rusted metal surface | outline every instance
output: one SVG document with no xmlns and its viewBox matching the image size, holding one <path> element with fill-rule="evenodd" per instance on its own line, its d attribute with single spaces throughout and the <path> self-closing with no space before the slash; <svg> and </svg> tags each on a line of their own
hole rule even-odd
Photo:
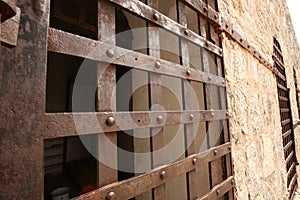
<svg viewBox="0 0 300 200">
<path fill-rule="evenodd" d="M 113 131 L 109 131 L 111 132 L 103 134 L 98 134 L 98 153 L 99 157 L 98 166 L 98 188 L 106 185 L 117 181 L 118 179 L 117 168 L 118 170 L 117 157 L 117 133 Z M 115 90 L 114 89 L 116 84 L 116 66 L 112 64 L 108 66 L 102 63 L 98 63 L 98 71 L 97 94 L 97 111 L 105 112 L 110 111 L 116 111 L 116 94 L 111 92 Z M 115 12 L 115 8 L 112 5 L 105 1 L 98 1 L 98 39 L 101 41 L 105 41 L 111 45 L 115 45 L 115 19 L 107 17 L 108 16 Z M 102 159 L 110 162 L 110 167 L 101 162 Z M 95 133 L 98 133 L 102 131 L 96 131 Z M 110 143 L 115 144 L 110 146 Z"/>
<path fill-rule="evenodd" d="M 201 153 L 192 155 L 186 158 L 167 166 L 163 166 L 159 167 L 148 173 L 126 180 L 108 185 L 99 189 L 76 198 L 76 200 L 106 199 L 108 195 L 112 192 L 115 194 L 115 199 L 129 199 L 134 197 L 144 192 L 161 185 L 200 166 L 202 164 L 210 162 L 223 156 L 230 153 L 229 146 L 231 144 L 227 143 L 220 146 L 206 151 Z M 219 185 L 219 190 L 222 192 L 228 189 L 227 182 L 232 180 L 232 176 L 224 184 Z M 160 174 L 164 171 L 165 173 L 163 180 Z M 193 159 L 196 158 L 197 162 L 193 164 Z M 217 150 L 218 154 L 213 153 Z"/>
<path fill-rule="evenodd" d="M 194 128 L 195 124 L 193 123 L 186 123 L 185 126 L 185 139 L 186 144 L 190 144 L 190 145 L 187 150 L 187 156 L 189 156 L 196 153 L 194 140 L 195 138 Z M 191 199 L 196 199 L 198 196 L 198 189 L 196 169 L 191 171 L 187 174 L 188 178 L 187 182 L 188 188 L 188 198 Z M 184 106 L 185 110 L 189 110 L 192 109 L 193 101 L 191 97 L 191 92 L 190 82 L 186 80 L 183 80 L 183 92 Z M 190 68 L 189 64 L 190 62 L 188 44 L 189 43 L 185 40 L 180 40 L 181 44 L 181 49 L 182 65 L 188 68 Z M 186 5 L 181 1 L 180 0 L 178 4 L 179 22 L 180 24 L 185 25 L 187 24 L 187 18 L 185 14 Z M 194 119 L 195 115 L 194 114 L 190 114 L 190 120 Z"/>
<path fill-rule="evenodd" d="M 186 27 L 176 22 L 149 6 L 138 0 L 132 0 L 129 2 L 126 0 L 109 0 L 109 1 L 114 3 L 146 19 L 151 22 L 162 27 L 183 38 L 187 39 L 187 40 L 196 44 L 220 56 L 222 56 L 222 49 L 218 47 L 212 43 L 208 40 L 189 30 L 189 34 L 187 36 L 184 32 L 186 31 Z"/>
<path fill-rule="evenodd" d="M 187 4 L 188 5 L 194 9 L 200 14 L 201 14 L 212 22 L 214 26 L 219 27 L 221 26 L 221 20 L 219 12 L 218 12 L 213 8 L 207 4 L 200 0 L 185 0 L 185 1 Z"/>
<path fill-rule="evenodd" d="M 203 197 L 196 199 L 199 200 L 213 200 L 218 199 L 228 192 L 232 189 L 234 185 L 234 181 L 233 176 L 229 176 L 225 181 L 220 184 L 216 185 L 208 194 Z"/>
<path fill-rule="evenodd" d="M 214 111 L 167 111 L 161 112 L 157 111 L 147 112 L 112 112 L 90 113 L 61 113 L 45 114 L 45 130 L 44 137 L 47 138 L 63 137 L 68 136 L 74 136 L 80 134 L 88 134 L 101 132 L 105 132 L 107 133 L 122 130 L 127 130 L 149 128 L 159 127 L 163 125 L 176 125 L 186 123 L 193 123 L 207 121 L 216 121 L 229 118 L 226 114 L 228 110 L 216 110 Z M 115 123 L 111 125 L 107 125 L 107 118 L 114 117 Z M 160 122 L 157 120 L 158 116 L 163 116 L 163 121 Z M 193 119 L 190 118 L 191 114 L 193 115 Z"/>
<path fill-rule="evenodd" d="M 0 172 L 1 176 L 0 181 L 0 199 L 43 199 L 43 137 L 41 134 L 44 130 L 45 90 L 47 50 L 47 24 L 40 22 L 44 19 L 35 20 L 32 15 L 21 14 L 21 19 L 18 45 L 14 48 L 9 48 L 5 46 L 1 46 L 0 72 L 0 129 L 1 136 L 0 143 Z M 20 10 L 27 10 L 30 14 L 34 6 L 33 1 L 28 1 L 26 5 L 19 3 Z M 48 15 L 47 10 L 43 15 Z"/>
<path fill-rule="evenodd" d="M 5 43 L 11 46 L 15 46 L 17 45 L 19 30 L 20 21 L 21 11 L 19 8 L 16 8 L 16 15 L 13 17 L 7 20 L 1 24 L 1 42 Z"/>
<path fill-rule="evenodd" d="M 293 122 L 290 103 L 290 91 L 287 87 L 286 74 L 284 66 L 283 55 L 282 57 L 281 48 L 279 42 L 274 37 L 273 53 L 274 67 L 276 70 L 276 77 L 277 83 L 278 97 L 280 108 L 281 124 L 282 128 L 283 148 L 285 157 L 287 174 L 287 187 L 289 194 L 289 199 L 292 199 L 294 193 L 297 188 L 296 171 L 295 164 L 297 161 L 295 154 L 295 143 L 293 127 Z"/>
<path fill-rule="evenodd" d="M 3 22 L 8 19 L 14 16 L 17 12 L 17 0 L 0 0 L 0 14 L 2 15 L 1 18 L 1 22 Z"/>
<path fill-rule="evenodd" d="M 246 50 L 255 57 L 258 61 L 275 74 L 277 74 L 276 69 L 267 59 L 265 59 L 266 56 L 261 55 L 252 45 L 235 30 L 233 28 L 232 24 L 224 19 L 225 18 L 221 18 L 221 28 L 217 28 L 219 33 L 224 32 L 225 32 L 227 36 L 234 40 L 235 41 Z"/>
<path fill-rule="evenodd" d="M 105 43 L 89 39 L 65 32 L 51 28 L 49 29 L 48 46 L 48 50 L 54 52 L 88 58 L 99 61 L 116 64 L 121 66 L 126 66 L 159 74 L 162 74 L 195 81 L 202 82 L 219 86 L 225 87 L 225 79 L 221 77 L 208 73 L 203 72 L 199 70 L 189 69 L 191 73 L 189 74 L 187 73 L 187 69 L 181 65 L 157 58 L 128 50 Z M 113 58 L 107 55 L 107 50 L 114 52 Z M 159 69 L 155 66 L 158 61 L 161 66 Z"/>
</svg>

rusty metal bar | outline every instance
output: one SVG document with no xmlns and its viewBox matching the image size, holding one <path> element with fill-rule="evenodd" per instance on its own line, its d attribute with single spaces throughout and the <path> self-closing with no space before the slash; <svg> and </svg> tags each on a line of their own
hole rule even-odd
<svg viewBox="0 0 300 200">
<path fill-rule="evenodd" d="M 292 133 L 292 130 L 289 130 L 283 134 L 282 137 L 284 139 Z"/>
<path fill-rule="evenodd" d="M 286 125 L 292 121 L 289 119 L 282 121 L 281 124 L 282 126 Z"/>
<path fill-rule="evenodd" d="M 101 162 L 101 159 L 99 159 L 98 164 L 98 188 L 103 186 L 118 181 L 118 175 L 117 171 L 118 167 L 117 160 L 117 134 L 115 131 L 111 131 L 108 133 L 102 134 L 98 134 L 98 154 L 99 158 L 103 158 L 105 160 L 109 160 L 112 166 L 108 166 Z M 112 93 L 114 90 L 116 83 L 116 66 L 111 64 L 108 66 L 105 64 L 100 62 L 98 63 L 97 86 L 97 111 L 105 112 L 110 111 L 116 111 L 116 94 Z M 105 41 L 111 45 L 115 45 L 115 17 L 106 17 L 109 16 L 114 16 L 115 8 L 108 2 L 102 0 L 98 0 L 98 40 Z M 115 144 L 113 145 L 109 145 L 109 142 Z M 79 51 L 83 50 L 80 47 L 78 50 Z M 69 43 L 76 41 L 68 41 Z M 100 133 L 97 131 L 93 133 Z M 72 122 L 69 124 L 75 124 Z M 84 130 L 87 127 L 83 127 Z M 59 40 L 60 42 L 64 40 Z M 84 123 L 86 122 L 80 121 Z"/>
<path fill-rule="evenodd" d="M 215 26 L 220 27 L 221 25 L 221 21 L 219 12 L 218 12 L 214 9 L 202 1 L 200 0 L 194 1 L 196 0 L 185 0 L 186 4 L 190 7 L 191 7 L 195 10 L 200 14 L 201 14 L 205 17 L 207 17 L 210 21 L 214 23 Z"/>
<path fill-rule="evenodd" d="M 219 199 L 221 197 L 233 188 L 234 184 L 234 180 L 233 176 L 229 176 L 225 181 L 220 184 L 215 186 L 208 194 L 201 198 L 196 199 L 198 200 L 212 200 Z"/>
<path fill-rule="evenodd" d="M 285 163 L 286 161 L 286 164 L 289 163 L 294 156 L 295 155 L 294 151 L 290 153 L 286 159 Z"/>
<path fill-rule="evenodd" d="M 186 155 L 189 156 L 196 153 L 195 149 L 195 145 L 194 141 L 195 137 L 194 128 L 194 123 L 188 123 L 186 124 L 185 125 L 185 142 L 186 144 L 190 144 L 187 149 Z M 198 186 L 196 180 L 197 176 L 196 172 L 196 169 L 191 171 L 187 174 L 188 198 L 191 199 L 196 199 L 198 195 Z M 191 93 L 191 83 L 187 80 L 182 80 L 184 106 L 185 110 L 189 110 L 194 108 L 192 108 L 193 103 L 190 95 Z M 190 68 L 190 61 L 189 54 L 188 41 L 184 39 L 180 40 L 181 51 L 182 65 L 188 68 Z M 187 17 L 185 13 L 186 7 L 183 0 L 178 2 L 179 18 L 179 23 L 183 25 L 183 26 L 187 24 Z M 194 117 L 194 115 L 190 115 L 190 119 Z"/>
<path fill-rule="evenodd" d="M 293 177 L 292 178 L 292 179 L 289 184 L 288 186 L 288 190 L 289 192 L 293 190 L 294 185 L 297 180 L 298 175 L 295 173 Z"/>
<path fill-rule="evenodd" d="M 155 169 L 148 173 L 119 182 L 114 183 L 103 187 L 83 195 L 74 199 L 78 200 L 82 200 L 107 199 L 108 196 L 113 193 L 115 199 L 129 199 L 139 195 L 149 190 L 165 183 L 194 169 L 202 165 L 201 164 L 210 162 L 223 156 L 230 153 L 229 146 L 231 144 L 227 143 L 216 148 L 211 149 L 201 153 L 192 155 L 186 158 L 169 165 L 160 167 Z M 234 177 L 230 177 L 229 179 L 219 186 L 220 193 L 229 188 L 229 185 Z M 217 150 L 218 154 L 214 154 Z M 162 172 L 164 175 L 162 179 Z"/>
<path fill-rule="evenodd" d="M 284 149 L 285 153 L 293 144 L 293 141 L 290 141 L 285 147 L 284 145 Z"/>
<path fill-rule="evenodd" d="M 293 169 L 296 170 L 296 162 L 293 162 L 292 166 L 289 168 L 287 175 L 287 177 L 291 177 L 290 176 L 293 171 Z"/>
<path fill-rule="evenodd" d="M 233 28 L 232 24 L 227 21 L 222 17 L 221 20 L 221 24 L 222 24 L 221 28 L 219 28 L 218 32 L 225 32 L 227 36 L 234 40 L 235 41 L 242 47 L 245 49 L 257 59 L 258 59 L 258 61 L 275 74 L 277 74 L 276 70 L 275 72 L 275 67 L 266 60 L 268 59 L 266 59 L 244 38 L 235 30 Z"/>
<path fill-rule="evenodd" d="M 135 52 L 102 42 L 89 39 L 76 35 L 62 31 L 54 29 L 55 28 L 49 28 L 48 37 L 48 50 L 51 51 L 75 56 L 87 58 L 103 62 L 115 64 L 120 65 L 120 67 L 125 66 L 147 71 L 176 77 L 195 81 L 199 82 L 203 82 L 214 85 L 225 87 L 225 79 L 221 77 L 208 73 L 193 69 L 189 69 L 189 71 L 184 67 L 180 65 L 161 59 Z M 114 53 L 108 55 L 108 51 Z M 159 69 L 157 67 L 159 63 Z M 64 41 L 63 43 L 59 41 Z"/>
<path fill-rule="evenodd" d="M 153 8 L 149 6 L 138 0 L 132 0 L 129 2 L 126 0 L 108 0 L 111 2 L 115 3 L 115 4 L 124 8 L 149 21 L 150 21 L 155 24 L 162 27 L 167 30 L 179 36 L 188 40 L 193 43 L 202 47 L 220 56 L 222 56 L 222 49 L 218 47 L 209 41 L 188 29 L 184 26 L 174 21 L 168 17 L 159 12 Z"/>
</svg>

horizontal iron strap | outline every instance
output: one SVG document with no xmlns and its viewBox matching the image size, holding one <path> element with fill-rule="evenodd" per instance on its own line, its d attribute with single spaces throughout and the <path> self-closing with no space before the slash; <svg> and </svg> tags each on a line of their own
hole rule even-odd
<svg viewBox="0 0 300 200">
<path fill-rule="evenodd" d="M 211 111 L 173 111 L 159 112 L 155 111 L 147 112 L 106 112 L 84 113 L 49 113 L 45 114 L 45 129 L 44 138 L 53 138 L 97 133 L 108 132 L 113 132 L 123 130 L 128 130 L 157 127 L 182 124 L 191 123 L 229 119 L 227 110 L 218 110 L 214 111 L 210 110 Z M 108 123 L 108 120 L 113 120 L 113 123 Z"/>
<path fill-rule="evenodd" d="M 119 199 L 121 200 L 125 199 L 129 199 L 139 195 L 173 179 L 193 170 L 198 167 L 203 166 L 203 164 L 208 163 L 214 160 L 226 155 L 230 153 L 230 143 L 227 143 L 220 146 L 213 148 L 202 153 L 192 155 L 186 158 L 169 165 L 157 168 L 150 172 L 130 179 L 119 182 L 113 183 L 88 193 L 76 198 L 78 200 L 83 200 L 106 199 L 108 195 L 113 192 L 115 199 Z M 164 172 L 164 177 L 161 176 L 162 172 Z M 230 177 L 230 181 L 234 178 Z M 217 154 L 214 152 L 218 152 Z"/>
<path fill-rule="evenodd" d="M 296 165 L 296 162 L 293 162 L 292 166 L 289 168 L 287 175 L 287 177 L 290 177 L 293 171 L 293 169 L 297 170 L 295 169 Z"/>
<path fill-rule="evenodd" d="M 283 139 L 284 139 L 289 136 L 292 132 L 293 131 L 289 130 L 282 135 Z"/>
<path fill-rule="evenodd" d="M 210 51 L 222 57 L 222 49 L 203 37 L 186 28 L 186 27 L 178 23 L 166 16 L 149 6 L 138 0 L 107 0 L 114 3 L 149 21 L 160 26 L 169 31 L 170 31 L 175 34 L 186 39 L 191 42 L 197 44 L 195 45 L 201 46 Z"/>
<path fill-rule="evenodd" d="M 293 142 L 294 141 L 290 141 L 285 147 L 284 145 L 284 151 L 286 151 L 292 146 Z"/>
<path fill-rule="evenodd" d="M 288 190 L 289 192 L 293 190 L 293 186 L 297 180 L 298 175 L 295 173 L 290 183 L 289 182 Z"/>
<path fill-rule="evenodd" d="M 285 91 L 289 91 L 289 89 L 284 86 L 280 84 L 277 84 L 277 87 Z"/>
<path fill-rule="evenodd" d="M 286 103 L 289 99 L 285 97 L 281 96 L 279 96 L 279 99 L 283 101 L 286 101 Z"/>
<path fill-rule="evenodd" d="M 220 14 L 215 10 L 204 2 L 200 0 L 194 1 L 196 0 L 185 0 L 185 1 L 189 7 L 193 8 L 195 10 L 199 13 L 206 17 L 212 22 L 219 27 L 221 26 Z"/>
<path fill-rule="evenodd" d="M 274 71 L 277 76 L 284 81 L 286 81 L 286 79 L 285 75 L 282 74 L 279 70 L 275 68 Z"/>
<path fill-rule="evenodd" d="M 280 61 L 276 55 L 274 55 L 272 56 L 275 61 L 278 65 L 280 67 L 282 67 L 280 68 L 284 70 L 285 69 L 284 64 Z"/>
<path fill-rule="evenodd" d="M 285 120 L 281 122 L 282 126 L 287 125 L 289 122 L 290 124 L 290 121 L 292 120 L 288 119 L 286 120 Z"/>
<path fill-rule="evenodd" d="M 291 110 L 287 109 L 284 108 L 282 109 L 279 110 L 283 113 L 286 113 L 290 111 Z"/>
<path fill-rule="evenodd" d="M 48 33 L 48 50 L 54 52 L 86 58 L 98 61 L 116 64 L 122 66 L 120 67 L 126 66 L 146 71 L 167 75 L 199 82 L 203 82 L 209 84 L 225 87 L 225 79 L 219 76 L 214 75 L 190 68 L 187 68 L 181 65 L 170 62 L 165 60 L 159 59 L 140 53 L 129 50 L 102 42 L 86 38 L 76 35 L 62 31 L 51 28 L 49 28 Z"/>
<path fill-rule="evenodd" d="M 292 151 L 288 156 L 286 160 L 286 164 L 290 162 L 290 161 L 294 156 L 294 151 Z"/>
<path fill-rule="evenodd" d="M 234 185 L 234 180 L 233 176 L 229 176 L 225 181 L 220 184 L 215 186 L 209 193 L 202 197 L 197 199 L 198 200 L 213 200 L 218 199 L 228 192 L 228 191 L 232 189 Z"/>
<path fill-rule="evenodd" d="M 222 25 L 219 31 L 220 32 L 225 32 L 227 36 L 228 36 L 235 41 L 241 46 L 244 48 L 257 59 L 258 59 L 260 63 L 261 63 L 271 71 L 276 74 L 275 69 L 275 67 L 266 60 L 252 45 L 235 30 L 233 28 L 232 24 L 227 21 L 222 17 L 221 19 L 221 23 Z"/>
</svg>

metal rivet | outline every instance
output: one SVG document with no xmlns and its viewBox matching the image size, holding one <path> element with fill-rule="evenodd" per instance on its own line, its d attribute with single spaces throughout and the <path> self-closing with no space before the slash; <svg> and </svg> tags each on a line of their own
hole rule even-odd
<svg viewBox="0 0 300 200">
<path fill-rule="evenodd" d="M 189 31 L 187 30 L 185 30 L 184 33 L 186 36 L 189 36 Z"/>
<path fill-rule="evenodd" d="M 194 119 L 194 115 L 192 114 L 190 114 L 190 117 L 189 117 L 191 121 Z"/>
<path fill-rule="evenodd" d="M 212 112 L 212 114 L 211 112 L 212 117 L 216 114 Z"/>
<path fill-rule="evenodd" d="M 212 78 L 211 76 L 208 76 L 208 79 L 209 81 L 213 79 Z"/>
<path fill-rule="evenodd" d="M 231 184 L 234 185 L 234 180 L 233 181 L 232 179 Z"/>
<path fill-rule="evenodd" d="M 160 178 L 163 179 L 167 178 L 166 177 L 166 171 L 162 171 L 160 174 Z"/>
<path fill-rule="evenodd" d="M 115 199 L 115 193 L 113 192 L 109 192 L 107 196 L 107 200 L 111 200 Z"/>
<path fill-rule="evenodd" d="M 113 117 L 108 117 L 106 120 L 106 124 L 109 126 L 111 126 L 115 124 L 115 118 Z"/>
<path fill-rule="evenodd" d="M 158 61 L 155 62 L 155 67 L 158 69 L 162 68 L 161 67 L 161 63 Z"/>
<path fill-rule="evenodd" d="M 208 46 L 209 46 L 209 44 L 206 40 L 205 45 Z"/>
<path fill-rule="evenodd" d="M 218 17 L 217 13 L 216 15 L 215 13 L 214 18 L 217 19 Z"/>
<path fill-rule="evenodd" d="M 112 49 L 108 49 L 106 53 L 108 55 L 106 56 L 113 57 L 115 55 L 114 51 Z"/>
<path fill-rule="evenodd" d="M 162 123 L 163 121 L 163 116 L 160 115 L 157 117 L 157 121 L 158 123 Z"/>
<path fill-rule="evenodd" d="M 231 150 L 231 145 L 230 146 L 229 144 L 228 149 Z"/>
<path fill-rule="evenodd" d="M 190 71 L 192 70 L 187 70 L 186 73 L 189 77 L 190 76 L 192 72 Z"/>
<path fill-rule="evenodd" d="M 155 20 L 158 20 L 159 18 L 159 16 L 156 12 L 153 16 L 154 21 Z"/>
<path fill-rule="evenodd" d="M 194 166 L 196 164 L 197 160 L 196 158 L 193 158 L 192 162 Z"/>
<path fill-rule="evenodd" d="M 217 155 L 218 151 L 216 149 L 214 152 L 214 155 Z"/>
<path fill-rule="evenodd" d="M 221 50 L 219 50 L 219 53 L 222 54 L 224 52 Z"/>
<path fill-rule="evenodd" d="M 205 6 L 203 9 L 204 12 L 207 12 L 208 10 L 207 6 L 206 8 Z"/>
<path fill-rule="evenodd" d="M 220 195 L 220 191 L 219 188 L 216 192 L 217 195 Z"/>
<path fill-rule="evenodd" d="M 221 83 L 225 84 L 226 83 L 225 79 L 221 81 L 223 82 Z"/>
</svg>

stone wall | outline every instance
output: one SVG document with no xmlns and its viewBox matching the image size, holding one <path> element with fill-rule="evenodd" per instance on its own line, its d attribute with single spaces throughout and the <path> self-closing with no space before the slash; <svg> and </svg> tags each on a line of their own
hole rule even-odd
<svg viewBox="0 0 300 200">
<path fill-rule="evenodd" d="M 286 171 L 282 143 L 279 106 L 277 94 L 276 80 L 271 71 L 261 64 L 254 57 L 235 42 L 226 37 L 223 40 L 224 54 L 225 74 L 227 81 L 228 103 L 232 118 L 230 121 L 230 129 L 233 148 L 232 157 L 236 182 L 236 196 L 238 200 L 247 199 L 287 199 L 286 178 Z M 287 5 L 285 1 L 271 0 L 260 1 L 246 0 L 223 0 L 219 2 L 220 13 L 225 19 L 233 24 L 233 27 L 271 63 L 273 63 L 272 59 L 273 47 L 273 37 L 277 38 L 281 45 L 287 74 L 288 86 L 291 90 L 290 94 L 293 119 L 295 121 L 299 118 L 298 114 L 293 73 L 293 66 L 297 71 L 298 77 L 300 77 L 300 51 L 292 25 Z M 295 130 L 297 152 L 299 148 L 298 143 L 298 138 L 300 134 L 300 128 Z"/>
</svg>

